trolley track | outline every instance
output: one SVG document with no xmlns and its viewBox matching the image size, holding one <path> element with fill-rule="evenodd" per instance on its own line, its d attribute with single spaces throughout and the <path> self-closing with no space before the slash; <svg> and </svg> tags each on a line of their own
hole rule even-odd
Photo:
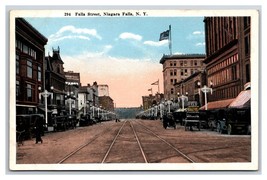
<svg viewBox="0 0 267 180">
<path fill-rule="evenodd" d="M 139 130 L 139 133 L 144 133 L 148 134 L 147 131 L 148 132 L 158 139 L 173 150 L 177 153 L 176 156 L 178 155 L 180 156 L 188 162 L 193 163 L 195 163 L 195 161 L 180 150 L 178 149 L 173 145 L 155 133 L 150 129 L 141 123 L 140 122 L 136 122 L 136 124 L 137 124 L 146 130 L 145 131 L 145 132 L 140 132 Z M 170 157 L 174 157 L 176 155 L 171 156 L 170 154 Z M 144 144 L 143 147 L 145 146 Z"/>
<path fill-rule="evenodd" d="M 94 136 L 94 137 L 87 142 L 83 144 L 74 150 L 70 153 L 68 154 L 57 163 L 57 164 L 61 164 L 64 163 L 71 158 L 73 158 L 73 156 L 74 156 L 83 149 L 85 148 L 94 142 L 105 134 L 113 129 L 115 125 L 111 126 L 113 127 L 108 127 L 103 131 Z M 122 126 L 120 127 L 123 127 L 125 123 L 125 121 Z"/>
<path fill-rule="evenodd" d="M 140 141 L 132 124 L 131 121 L 125 121 L 125 122 L 118 132 L 116 136 L 115 136 L 106 153 L 101 163 L 122 161 L 123 160 L 129 163 L 130 162 L 137 162 L 148 163 L 147 158 L 141 145 Z M 128 151 L 127 152 L 123 151 L 121 151 L 121 149 L 125 149 L 125 146 L 127 146 Z M 134 132 L 133 133 L 132 135 L 129 131 L 130 131 Z M 127 122 L 128 126 L 124 126 Z M 116 159 L 116 156 L 120 156 L 119 158 L 117 157 Z M 130 152 L 129 149 L 130 149 L 132 150 Z M 133 160 L 132 156 L 133 157 L 135 158 Z M 140 158 L 140 154 L 141 152 L 141 156 Z M 121 153 L 123 154 L 118 154 Z"/>
<path fill-rule="evenodd" d="M 84 159 L 86 157 L 85 153 L 80 152 L 88 148 L 89 148 L 91 144 L 99 139 L 112 130 L 115 134 L 113 139 L 109 142 L 109 146 L 101 149 L 106 149 L 106 152 L 99 153 L 102 157 L 101 163 L 115 163 L 113 162 L 122 163 L 128 163 L 132 162 L 145 163 L 149 163 L 158 162 L 168 158 L 182 157 L 187 162 L 194 163 L 195 161 L 189 157 L 170 143 L 155 133 L 150 129 L 141 123 L 134 121 L 124 121 L 119 128 L 116 126 L 114 131 L 114 127 L 109 127 L 104 130 L 96 135 L 87 142 L 83 144 L 60 160 L 58 164 L 75 161 L 69 159 L 77 159 L 79 152 Z M 157 152 L 159 147 L 165 149 L 166 151 L 165 153 L 161 153 L 157 158 L 153 157 L 154 153 Z M 148 136 L 150 136 L 150 143 L 146 143 L 144 139 Z"/>
</svg>

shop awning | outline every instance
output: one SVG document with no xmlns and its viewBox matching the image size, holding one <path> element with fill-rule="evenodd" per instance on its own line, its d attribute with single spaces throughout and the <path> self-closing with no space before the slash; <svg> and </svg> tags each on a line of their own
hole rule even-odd
<svg viewBox="0 0 267 180">
<path fill-rule="evenodd" d="M 226 108 L 236 99 L 227 99 L 225 100 L 216 101 L 212 102 L 208 102 L 207 107 L 208 105 L 207 109 L 209 110 L 214 109 Z M 205 110 L 205 105 L 201 107 L 200 110 Z"/>
<path fill-rule="evenodd" d="M 237 97 L 235 99 L 229 106 L 229 108 L 239 108 L 250 107 L 251 91 L 252 90 L 244 90 L 246 91 L 241 91 Z"/>
</svg>

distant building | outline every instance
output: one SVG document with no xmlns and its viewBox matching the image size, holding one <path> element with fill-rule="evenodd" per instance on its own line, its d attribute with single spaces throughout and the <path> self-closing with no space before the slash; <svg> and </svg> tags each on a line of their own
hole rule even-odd
<svg viewBox="0 0 267 180">
<path fill-rule="evenodd" d="M 99 103 L 102 108 L 109 111 L 114 111 L 114 103 L 112 98 L 108 96 L 99 96 Z"/>
<path fill-rule="evenodd" d="M 180 81 L 185 79 L 191 75 L 199 71 L 203 71 L 205 69 L 205 65 L 203 63 L 204 58 L 205 60 L 205 55 L 201 54 L 183 54 L 181 55 L 165 55 L 161 58 L 160 62 L 163 66 L 163 72 L 164 92 L 164 98 L 169 100 L 177 98 L 177 92 L 175 92 L 175 89 L 174 84 L 175 84 Z"/>
<path fill-rule="evenodd" d="M 100 84 L 99 86 L 98 84 L 98 95 L 101 96 L 109 96 L 109 89 L 108 85 L 104 85 Z"/>
<path fill-rule="evenodd" d="M 70 83 L 78 85 L 79 87 L 81 86 L 80 79 L 80 73 L 78 72 L 68 71 L 63 73 L 65 73 L 66 82 L 70 82 Z"/>
<path fill-rule="evenodd" d="M 99 102 L 98 89 L 97 82 L 94 82 L 93 85 L 88 84 L 85 86 L 81 86 L 79 87 L 78 96 L 78 107 L 79 111 L 84 111 L 83 109 L 86 105 L 87 107 L 86 103 L 89 106 L 99 107 Z"/>
<path fill-rule="evenodd" d="M 164 100 L 164 95 L 159 93 L 157 93 L 153 96 L 151 93 L 149 96 L 142 96 L 143 110 L 146 110 L 152 107 L 154 106 L 152 105 L 156 105 L 158 104 L 162 101 Z"/>
<path fill-rule="evenodd" d="M 16 57 L 16 114 L 27 114 L 36 113 L 38 105 L 40 102 L 39 97 L 39 93 L 38 88 L 40 87 L 44 88 L 44 62 L 45 46 L 48 40 L 39 32 L 25 20 L 22 18 L 16 18 L 15 23 L 15 31 L 16 51 L 15 49 Z"/>
<path fill-rule="evenodd" d="M 175 90 L 177 93 L 177 98 L 173 99 L 175 100 L 178 99 L 178 96 L 185 95 L 189 98 L 188 99 L 189 103 L 193 104 L 197 106 L 201 106 L 204 105 L 204 96 L 200 89 L 201 88 L 199 84 L 206 84 L 206 72 L 204 71 L 199 71 L 191 75 L 185 79 L 175 84 L 174 83 L 175 89 Z"/>
<path fill-rule="evenodd" d="M 45 59 L 45 70 L 46 68 L 45 75 L 45 89 L 53 93 L 53 99 L 52 97 L 48 98 L 48 106 L 50 110 L 58 110 L 53 112 L 61 113 L 61 111 L 65 110 L 65 94 L 66 96 L 65 88 L 65 84 L 66 80 L 64 70 L 63 64 L 64 64 L 63 60 L 61 58 L 60 54 L 60 50 L 59 46 L 57 50 L 53 48 L 53 52 L 52 56 L 48 55 Z"/>
<path fill-rule="evenodd" d="M 78 95 L 80 84 L 81 86 L 80 79 L 80 73 L 78 73 L 71 71 L 66 71 L 68 72 L 64 72 L 66 80 L 65 85 L 65 90 L 67 98 L 65 98 L 66 109 L 70 110 L 69 109 L 69 107 L 70 105 L 72 110 L 76 111 L 78 110 Z M 72 98 L 72 101 L 70 102 L 69 98 Z"/>
<path fill-rule="evenodd" d="M 206 48 L 206 52 L 207 56 L 204 61 L 206 65 L 207 75 L 207 82 L 213 84 L 213 94 L 208 96 L 210 101 L 217 101 L 231 99 L 236 97 L 243 89 L 245 84 L 250 81 L 250 36 L 250 17 L 205 17 L 204 21 L 205 25 Z"/>
</svg>

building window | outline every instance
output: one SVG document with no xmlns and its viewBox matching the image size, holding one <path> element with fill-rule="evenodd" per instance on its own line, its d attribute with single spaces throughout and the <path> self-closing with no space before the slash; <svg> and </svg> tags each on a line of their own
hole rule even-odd
<svg viewBox="0 0 267 180">
<path fill-rule="evenodd" d="M 173 66 L 172 61 L 170 61 L 170 66 Z"/>
<path fill-rule="evenodd" d="M 20 66 L 19 59 L 19 55 L 16 55 L 16 74 L 19 74 L 20 70 L 19 72 Z"/>
<path fill-rule="evenodd" d="M 42 72 L 41 74 L 42 70 L 41 72 L 41 68 L 42 67 L 38 66 L 38 81 L 41 81 L 42 77 L 41 76 Z"/>
<path fill-rule="evenodd" d="M 178 75 L 177 74 L 177 70 L 175 68 L 174 72 L 174 76 Z"/>
<path fill-rule="evenodd" d="M 246 64 L 246 82 L 250 82 L 250 64 Z"/>
<path fill-rule="evenodd" d="M 24 43 L 23 46 L 23 53 L 28 54 L 28 49 L 29 51 L 28 47 L 28 45 L 27 47 Z"/>
<path fill-rule="evenodd" d="M 236 80 L 237 78 L 237 69 L 235 64 L 233 67 L 232 65 L 232 80 Z"/>
<path fill-rule="evenodd" d="M 33 99 L 32 85 L 31 84 L 27 84 L 27 101 L 32 101 Z"/>
<path fill-rule="evenodd" d="M 191 75 L 194 74 L 194 70 L 193 69 L 190 70 L 191 72 L 190 71 Z"/>
<path fill-rule="evenodd" d="M 244 29 L 246 29 L 250 24 L 250 17 L 244 17 Z"/>
<path fill-rule="evenodd" d="M 180 66 L 183 66 L 183 61 L 181 61 L 180 64 Z"/>
<path fill-rule="evenodd" d="M 175 89 L 171 88 L 171 94 L 174 94 L 174 90 Z"/>
<path fill-rule="evenodd" d="M 185 76 L 189 75 L 187 73 L 187 69 L 185 69 Z"/>
<path fill-rule="evenodd" d="M 174 63 L 174 66 L 176 66 L 176 60 Z"/>
<path fill-rule="evenodd" d="M 17 99 L 20 93 L 20 81 L 16 81 L 16 97 Z"/>
<path fill-rule="evenodd" d="M 181 69 L 181 76 L 185 75 L 184 74 L 183 69 Z"/>
<path fill-rule="evenodd" d="M 171 84 L 173 84 L 173 79 L 170 79 Z"/>
<path fill-rule="evenodd" d="M 170 76 L 173 76 L 173 71 L 171 69 L 170 74 Z"/>
<path fill-rule="evenodd" d="M 27 63 L 27 77 L 32 78 L 33 73 L 32 68 L 32 62 L 28 60 Z"/>
<path fill-rule="evenodd" d="M 250 40 L 249 36 L 246 36 L 245 39 L 245 55 L 249 55 L 250 51 Z"/>
<path fill-rule="evenodd" d="M 194 61 L 194 65 L 197 66 L 197 61 Z"/>
</svg>

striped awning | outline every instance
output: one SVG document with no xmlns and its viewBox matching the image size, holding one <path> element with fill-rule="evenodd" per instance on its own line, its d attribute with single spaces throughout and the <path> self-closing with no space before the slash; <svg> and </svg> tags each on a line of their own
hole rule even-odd
<svg viewBox="0 0 267 180">
<path fill-rule="evenodd" d="M 229 108 L 239 108 L 250 107 L 251 91 L 252 90 L 244 90 L 246 91 L 241 91 L 237 97 L 235 99 L 229 106 Z"/>
<path fill-rule="evenodd" d="M 207 109 L 209 110 L 214 109 L 226 108 L 236 99 L 232 98 L 234 99 L 229 99 L 216 101 L 212 102 L 208 102 L 207 107 L 208 105 Z M 205 105 L 201 107 L 200 110 L 205 110 Z"/>
</svg>

